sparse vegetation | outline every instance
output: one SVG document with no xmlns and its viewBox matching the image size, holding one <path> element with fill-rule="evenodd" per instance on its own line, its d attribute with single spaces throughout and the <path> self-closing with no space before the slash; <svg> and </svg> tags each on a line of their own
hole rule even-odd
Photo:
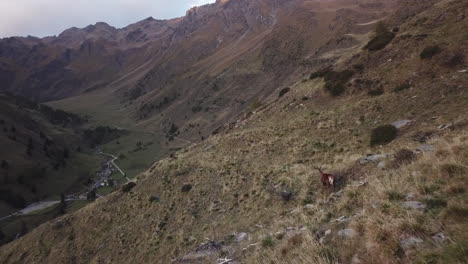
<svg viewBox="0 0 468 264">
<path fill-rule="evenodd" d="M 184 184 L 181 189 L 182 192 L 188 192 L 192 189 L 192 185 L 190 184 Z"/>
<path fill-rule="evenodd" d="M 123 193 L 130 192 L 136 185 L 136 183 L 134 182 L 128 182 L 127 184 L 123 185 L 121 189 Z"/>
<path fill-rule="evenodd" d="M 411 88 L 411 84 L 407 83 L 403 83 L 395 87 L 394 92 L 400 92 L 408 89 Z"/>
<path fill-rule="evenodd" d="M 116 139 L 120 137 L 124 134 L 123 130 L 116 129 L 104 126 L 100 126 L 93 129 L 89 129 L 84 131 L 83 136 L 84 140 L 92 147 L 109 142 Z"/>
<path fill-rule="evenodd" d="M 387 27 L 383 22 L 379 22 L 377 25 L 375 32 L 375 36 L 368 42 L 364 48 L 370 51 L 375 51 L 380 50 L 384 48 L 394 39 L 395 35 L 395 33 L 391 32 L 387 29 Z"/>
<path fill-rule="evenodd" d="M 399 151 L 395 153 L 395 157 L 394 160 L 395 166 L 401 166 L 410 163 L 415 160 L 416 156 L 414 152 L 408 149 L 400 149 Z"/>
<path fill-rule="evenodd" d="M 379 96 L 383 94 L 384 94 L 384 90 L 381 88 L 377 88 L 375 89 L 369 90 L 368 93 L 369 96 Z"/>
<path fill-rule="evenodd" d="M 463 52 L 459 51 L 456 51 L 452 53 L 447 55 L 447 57 L 443 59 L 443 63 L 446 67 L 453 68 L 464 65 L 465 61 L 465 55 Z"/>
<path fill-rule="evenodd" d="M 438 54 L 443 50 L 437 45 L 433 45 L 431 46 L 425 47 L 421 53 L 420 54 L 420 58 L 423 59 L 429 59 Z"/>
<path fill-rule="evenodd" d="M 262 246 L 265 247 L 273 247 L 275 244 L 272 236 L 269 235 L 265 237 L 262 241 Z"/>
<path fill-rule="evenodd" d="M 289 87 L 288 87 L 281 89 L 278 96 L 280 98 L 284 96 L 286 94 L 291 90 Z"/>
<path fill-rule="evenodd" d="M 337 96 L 342 95 L 345 91 L 346 83 L 351 79 L 354 74 L 354 71 L 350 70 L 339 71 L 335 71 L 330 68 L 326 68 L 311 74 L 310 79 L 320 78 L 324 78 L 326 83 L 324 88 L 333 96 Z"/>
<path fill-rule="evenodd" d="M 381 145 L 389 143 L 395 139 L 397 137 L 398 131 L 396 127 L 392 125 L 384 125 L 376 128 L 372 130 L 371 134 L 370 145 L 373 146 L 377 145 Z"/>
</svg>

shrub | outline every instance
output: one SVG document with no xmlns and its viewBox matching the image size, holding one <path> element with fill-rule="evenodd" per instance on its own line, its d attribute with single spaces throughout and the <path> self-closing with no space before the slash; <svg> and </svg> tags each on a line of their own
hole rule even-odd
<svg viewBox="0 0 468 264">
<path fill-rule="evenodd" d="M 400 149 L 395 155 L 395 159 L 394 161 L 396 166 L 401 166 L 412 162 L 416 157 L 416 156 L 413 151 L 412 151 L 408 149 Z"/>
<path fill-rule="evenodd" d="M 87 193 L 87 200 L 95 200 L 96 198 L 96 193 L 95 189 L 93 189 Z"/>
<path fill-rule="evenodd" d="M 354 72 L 350 70 L 346 70 L 339 72 L 333 71 L 329 71 L 324 77 L 326 82 L 325 87 L 326 90 L 333 96 L 338 96 L 344 93 L 345 91 L 345 84 L 351 79 L 354 74 Z"/>
<path fill-rule="evenodd" d="M 268 236 L 265 237 L 262 241 L 262 246 L 265 247 L 272 247 L 274 246 L 274 242 L 272 237 L 268 235 Z"/>
<path fill-rule="evenodd" d="M 160 198 L 156 196 L 151 196 L 149 199 L 150 202 L 159 202 L 160 200 Z"/>
<path fill-rule="evenodd" d="M 184 184 L 181 189 L 182 192 L 188 192 L 192 189 L 192 185 L 190 184 Z"/>
<path fill-rule="evenodd" d="M 364 48 L 370 51 L 373 51 L 380 50 L 384 48 L 394 39 L 395 35 L 395 33 L 390 32 L 387 28 L 384 23 L 380 22 L 377 25 L 375 32 L 375 36 L 368 42 Z"/>
<path fill-rule="evenodd" d="M 425 199 L 424 201 L 426 204 L 428 209 L 433 209 L 445 207 L 447 206 L 447 201 L 443 200 L 444 199 L 435 198 L 431 198 L 429 199 Z"/>
<path fill-rule="evenodd" d="M 392 125 L 384 125 L 376 128 L 372 130 L 371 134 L 370 145 L 373 146 L 377 145 L 386 144 L 394 140 L 397 136 L 398 131 L 396 127 Z"/>
<path fill-rule="evenodd" d="M 329 67 L 325 68 L 324 68 L 317 71 L 311 74 L 309 78 L 311 80 L 318 78 L 322 78 L 326 76 L 331 70 L 331 68 Z"/>
<path fill-rule="evenodd" d="M 192 112 L 195 113 L 201 112 L 203 109 L 203 107 L 199 105 L 197 106 L 193 106 L 192 108 Z"/>
<path fill-rule="evenodd" d="M 394 92 L 398 92 L 411 88 L 411 85 L 408 83 L 405 83 L 401 84 L 395 87 Z"/>
<path fill-rule="evenodd" d="M 386 194 L 387 198 L 391 201 L 399 201 L 404 199 L 404 195 L 396 191 L 387 191 Z"/>
<path fill-rule="evenodd" d="M 339 96 L 343 94 L 345 90 L 345 86 L 341 83 L 333 82 L 329 82 L 331 83 L 326 83 L 325 88 L 332 96 Z"/>
<path fill-rule="evenodd" d="M 284 96 L 286 94 L 291 90 L 289 87 L 288 87 L 281 89 L 278 96 L 280 98 Z"/>
<path fill-rule="evenodd" d="M 379 96 L 383 94 L 384 92 L 385 91 L 381 88 L 379 88 L 375 89 L 369 90 L 367 94 L 370 96 Z"/>
<path fill-rule="evenodd" d="M 128 192 L 133 189 L 136 185 L 136 183 L 134 182 L 128 182 L 127 184 L 123 185 L 121 190 L 125 193 Z"/>
<path fill-rule="evenodd" d="M 461 176 L 467 173 L 468 171 L 468 169 L 467 169 L 461 165 L 457 164 L 447 163 L 448 164 L 443 164 L 440 168 L 441 174 L 445 176 L 452 177 L 457 176 Z"/>
<path fill-rule="evenodd" d="M 354 66 L 353 64 L 353 69 L 359 72 L 362 72 L 364 69 L 364 65 L 362 64 L 355 64 Z"/>
<path fill-rule="evenodd" d="M 429 46 L 424 48 L 422 52 L 420 54 L 421 59 L 429 59 L 441 52 L 443 50 L 437 45 L 432 45 L 434 46 Z"/>
<path fill-rule="evenodd" d="M 465 63 L 465 55 L 461 52 L 458 51 L 451 54 L 443 61 L 444 66 L 452 68 L 456 67 Z"/>
<path fill-rule="evenodd" d="M 350 70 L 346 70 L 339 72 L 333 71 L 329 71 L 324 77 L 326 82 L 334 82 L 345 83 L 349 81 L 352 77 L 354 75 L 354 71 Z"/>
<path fill-rule="evenodd" d="M 257 99 L 255 99 L 250 106 L 250 109 L 253 111 L 261 107 L 262 105 L 262 103 Z"/>
<path fill-rule="evenodd" d="M 355 72 L 351 70 L 345 70 L 340 72 L 332 70 L 331 68 L 325 68 L 311 74 L 310 79 L 320 78 L 324 78 L 325 82 L 326 82 L 325 87 L 326 91 L 330 93 L 333 96 L 338 96 L 344 93 L 345 89 L 345 84 L 351 79 Z"/>
</svg>

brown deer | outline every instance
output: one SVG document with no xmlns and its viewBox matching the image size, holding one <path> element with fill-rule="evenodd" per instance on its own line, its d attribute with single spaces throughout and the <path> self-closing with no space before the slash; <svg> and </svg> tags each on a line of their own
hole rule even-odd
<svg viewBox="0 0 468 264">
<path fill-rule="evenodd" d="M 324 173 L 321 168 L 322 168 L 323 165 L 319 167 L 314 167 L 314 169 L 318 170 L 320 174 L 322 184 L 324 185 L 322 186 L 334 187 L 335 185 L 334 179 L 334 175 L 332 174 Z"/>
</svg>

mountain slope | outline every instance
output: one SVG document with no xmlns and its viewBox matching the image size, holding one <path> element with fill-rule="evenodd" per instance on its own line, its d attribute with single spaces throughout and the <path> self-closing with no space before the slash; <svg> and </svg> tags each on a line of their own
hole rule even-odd
<svg viewBox="0 0 468 264">
<path fill-rule="evenodd" d="M 280 86 L 288 85 L 291 81 L 320 63 L 334 61 L 334 56 L 319 60 L 321 53 L 337 47 L 348 48 L 359 42 L 351 38 L 345 41 L 330 42 L 333 37 L 349 33 L 366 33 L 372 28 L 355 25 L 384 17 L 395 8 L 395 1 L 373 4 L 377 1 L 306 1 L 302 0 L 286 1 L 264 0 L 260 1 L 232 0 L 190 9 L 184 17 L 166 21 L 147 19 L 122 29 L 116 29 L 104 23 L 100 23 L 81 29 L 73 28 L 56 37 L 41 39 L 27 39 L 15 38 L 2 40 L 3 50 L 11 50 L 0 55 L 4 65 L 1 75 L 8 81 L 4 89 L 43 101 L 67 98 L 50 105 L 77 113 L 88 114 L 94 122 L 111 124 L 122 127 L 132 127 L 136 125 L 145 130 L 163 130 L 176 123 L 185 137 L 196 139 L 207 136 L 226 121 L 231 120 L 257 100 L 261 100 Z"/>
<path fill-rule="evenodd" d="M 0 213 L 2 217 L 23 208 L 28 204 L 54 196 L 59 197 L 61 192 L 71 192 L 79 190 L 97 168 L 99 163 L 87 150 L 77 129 L 84 120 L 77 116 L 36 104 L 26 100 L 8 95 L 0 94 L 0 140 L 2 147 L 0 154 L 2 165 L 0 170 L 2 199 L 0 201 Z"/>
<path fill-rule="evenodd" d="M 315 73 L 312 79 L 299 80 L 280 96 L 275 92 L 264 98 L 235 122 L 225 125 L 218 133 L 201 143 L 195 144 L 156 164 L 138 177 L 137 185 L 130 192 L 118 191 L 73 214 L 42 226 L 28 235 L 1 248 L 0 261 L 7 263 L 25 262 L 32 263 L 97 263 L 101 262 L 216 263 L 218 258 L 228 258 L 240 263 L 413 263 L 465 263 L 467 256 L 466 209 L 467 145 L 467 83 L 466 62 L 463 54 L 467 53 L 467 19 L 463 11 L 468 9 L 465 1 L 453 0 L 426 6 L 412 18 L 402 21 L 398 11 L 387 19 L 400 22 L 398 32 L 386 46 L 376 51 L 362 50 L 367 41 L 348 49 L 328 49 L 319 59 L 335 57 L 337 62 L 326 74 Z M 389 143 L 370 146 L 371 130 L 391 122 L 400 127 L 396 139 Z M 322 187 L 314 168 L 321 164 L 337 176 L 337 186 L 333 191 Z M 386 154 L 379 157 L 384 163 L 367 162 L 372 158 L 367 154 Z M 330 96 L 330 87 L 343 89 L 341 96 Z"/>
</svg>

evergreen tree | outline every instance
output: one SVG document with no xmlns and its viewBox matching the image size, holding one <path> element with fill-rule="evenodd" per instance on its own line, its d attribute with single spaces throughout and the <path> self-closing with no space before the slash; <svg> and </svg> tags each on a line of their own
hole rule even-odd
<svg viewBox="0 0 468 264">
<path fill-rule="evenodd" d="M 61 200 L 59 206 L 59 213 L 61 214 L 65 214 L 66 212 L 66 207 L 67 207 L 65 199 L 65 196 L 62 192 L 61 194 Z"/>
</svg>

